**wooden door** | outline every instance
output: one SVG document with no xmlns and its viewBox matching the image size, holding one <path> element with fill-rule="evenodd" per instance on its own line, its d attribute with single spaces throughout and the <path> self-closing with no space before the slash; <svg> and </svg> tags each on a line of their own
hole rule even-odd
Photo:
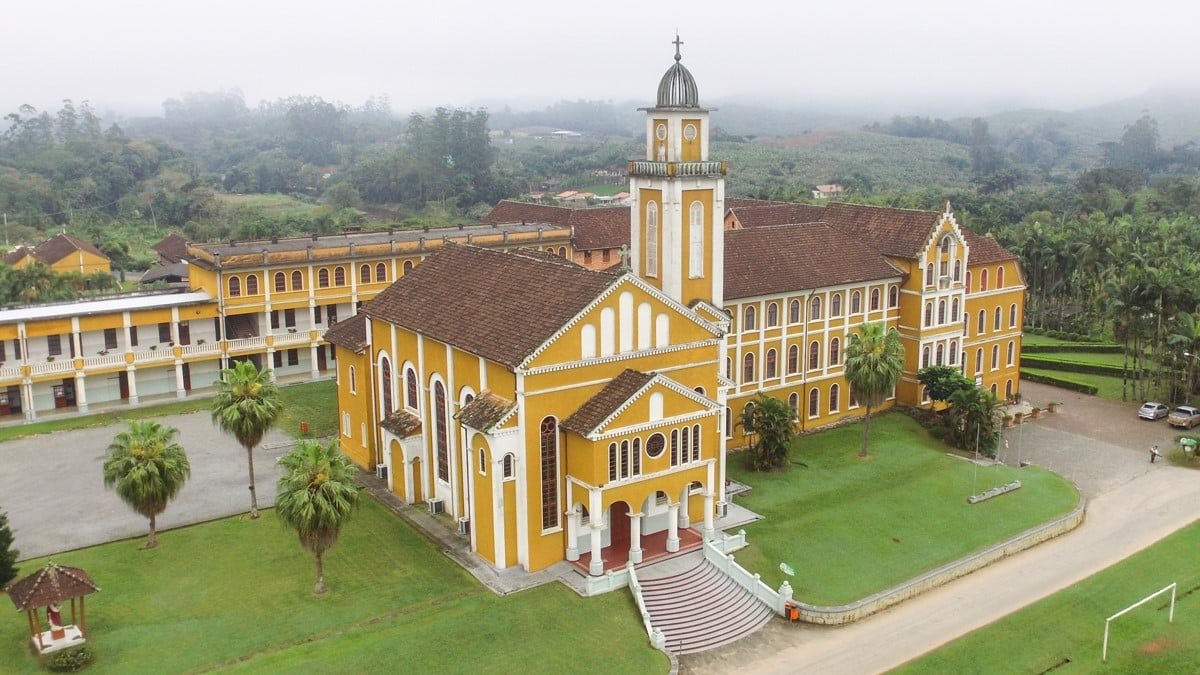
<svg viewBox="0 0 1200 675">
<path fill-rule="evenodd" d="M 327 368 L 325 346 L 322 345 L 317 348 L 317 368 L 319 372 L 324 372 Z"/>
<path fill-rule="evenodd" d="M 624 502 L 616 502 L 610 508 L 610 546 L 615 549 L 623 550 L 629 548 L 631 535 L 630 530 L 629 505 Z"/>
<path fill-rule="evenodd" d="M 185 391 L 189 391 L 192 387 L 190 375 L 190 364 L 185 362 L 182 366 L 182 372 L 184 387 Z"/>
<path fill-rule="evenodd" d="M 128 399 L 130 394 L 129 389 L 128 371 L 123 371 L 118 374 L 120 397 L 122 399 Z"/>
</svg>

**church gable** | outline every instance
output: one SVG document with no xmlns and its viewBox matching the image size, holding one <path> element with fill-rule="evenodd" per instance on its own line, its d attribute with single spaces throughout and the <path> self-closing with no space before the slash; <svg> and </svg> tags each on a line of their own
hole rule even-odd
<svg viewBox="0 0 1200 675">
<path fill-rule="evenodd" d="M 593 440 L 609 435 L 627 433 L 673 421 L 693 419 L 715 413 L 719 408 L 718 404 L 664 375 L 626 370 L 608 384 L 562 423 L 564 428 Z"/>
<path fill-rule="evenodd" d="M 720 337 L 720 328 L 693 311 L 676 303 L 638 278 L 627 274 L 609 288 L 534 352 L 521 366 L 530 369 L 546 367 L 677 345 L 684 345 Z"/>
</svg>

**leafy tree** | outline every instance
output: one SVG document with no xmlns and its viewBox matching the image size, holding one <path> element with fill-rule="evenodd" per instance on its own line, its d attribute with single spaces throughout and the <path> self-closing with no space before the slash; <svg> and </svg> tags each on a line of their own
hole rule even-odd
<svg viewBox="0 0 1200 675">
<path fill-rule="evenodd" d="M 319 594 L 326 592 L 323 574 L 323 555 L 336 541 L 343 525 L 356 505 L 360 494 L 354 481 L 357 470 L 349 458 L 340 452 L 336 441 L 323 444 L 314 440 L 300 440 L 294 449 L 278 460 L 284 472 L 277 484 L 276 513 L 281 522 L 297 532 L 301 544 L 316 557 L 316 584 L 313 592 Z"/>
<path fill-rule="evenodd" d="M 750 446 L 753 468 L 758 471 L 777 470 L 786 466 L 792 442 L 796 435 L 792 411 L 784 401 L 760 393 L 756 400 L 744 410 L 741 425 L 744 431 L 754 438 Z"/>
<path fill-rule="evenodd" d="M 862 325 L 860 331 L 852 335 L 846 351 L 845 371 L 848 382 L 865 408 L 862 443 L 859 456 L 868 457 L 869 422 L 872 409 L 879 406 L 894 390 L 903 370 L 904 350 L 898 333 L 894 330 L 887 330 L 883 323 L 867 323 Z"/>
<path fill-rule="evenodd" d="M 177 496 L 190 476 L 190 465 L 184 450 L 175 440 L 178 430 L 150 420 L 130 422 L 129 429 L 116 435 L 108 448 L 108 456 L 102 468 L 105 487 L 115 488 L 118 496 L 137 512 L 149 519 L 149 532 L 145 548 L 156 547 L 156 516 L 164 511 L 169 501 Z"/>
<path fill-rule="evenodd" d="M 14 538 L 8 523 L 7 513 L 0 510 L 0 592 L 4 589 L 9 582 L 16 578 L 18 570 L 16 563 L 20 551 L 13 547 Z"/>
<path fill-rule="evenodd" d="M 1119 142 L 1102 143 L 1105 164 L 1110 167 L 1132 169 L 1146 174 L 1155 169 L 1160 162 L 1159 135 L 1157 122 L 1148 115 L 1144 115 L 1133 123 L 1127 126 Z"/>
<path fill-rule="evenodd" d="M 211 409 L 212 420 L 224 432 L 233 435 L 246 450 L 247 456 L 251 508 L 250 515 L 252 519 L 259 517 L 254 474 L 253 450 L 261 441 L 266 432 L 276 423 L 283 409 L 277 386 L 271 378 L 271 370 L 260 370 L 249 360 L 236 363 L 233 367 L 221 370 L 221 379 L 217 382 L 218 390 Z"/>
<path fill-rule="evenodd" d="M 974 383 L 969 379 L 960 373 L 958 368 L 944 365 L 934 365 L 921 369 L 918 373 L 918 380 L 924 387 L 930 399 L 934 401 L 948 401 L 953 393 L 961 389 L 974 387 Z"/>
<path fill-rule="evenodd" d="M 951 426 L 955 433 L 958 447 L 969 450 L 976 446 L 987 455 L 994 456 L 998 442 L 997 425 L 999 400 L 990 390 L 974 387 L 957 390 L 950 397 L 951 408 L 949 414 Z"/>
</svg>

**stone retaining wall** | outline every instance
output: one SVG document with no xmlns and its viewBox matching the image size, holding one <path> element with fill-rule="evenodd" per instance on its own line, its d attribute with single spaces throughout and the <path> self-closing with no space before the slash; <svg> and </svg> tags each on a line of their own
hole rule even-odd
<svg viewBox="0 0 1200 675">
<path fill-rule="evenodd" d="M 1059 518 L 1031 529 L 997 545 L 935 569 L 892 588 L 846 605 L 827 607 L 811 605 L 796 601 L 800 608 L 800 621 L 828 625 L 840 625 L 856 621 L 963 576 L 992 563 L 1075 529 L 1083 521 L 1087 503 L 1082 503 L 1069 513 Z"/>
</svg>

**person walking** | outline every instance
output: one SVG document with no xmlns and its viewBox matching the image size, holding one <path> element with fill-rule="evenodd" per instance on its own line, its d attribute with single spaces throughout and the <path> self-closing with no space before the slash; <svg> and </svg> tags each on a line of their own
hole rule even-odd
<svg viewBox="0 0 1200 675">
<path fill-rule="evenodd" d="M 1150 463 L 1155 463 L 1156 459 L 1160 456 L 1157 445 L 1152 445 L 1149 450 L 1150 456 Z"/>
</svg>

